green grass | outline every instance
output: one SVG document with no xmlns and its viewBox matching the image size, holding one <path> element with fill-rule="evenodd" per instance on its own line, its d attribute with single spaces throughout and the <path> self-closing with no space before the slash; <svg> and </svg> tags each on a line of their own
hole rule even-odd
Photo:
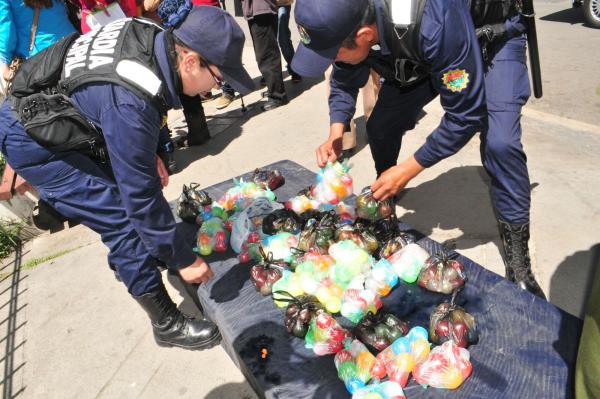
<svg viewBox="0 0 600 399">
<path fill-rule="evenodd" d="M 25 264 L 21 265 L 21 270 L 28 270 L 33 268 L 41 264 L 60 257 L 64 255 L 74 251 L 80 248 L 80 246 L 76 246 L 78 247 L 71 248 L 61 251 L 45 256 L 37 258 L 32 259 L 26 262 Z"/>
<path fill-rule="evenodd" d="M 40 257 L 32 259 L 21 265 L 20 270 L 29 270 L 34 268 L 41 264 L 55 259 L 81 248 L 81 246 L 75 247 L 60 251 L 55 253 Z M 3 279 L 12 273 L 0 273 L 0 279 Z"/>
<path fill-rule="evenodd" d="M 0 259 L 1 259 L 9 255 L 14 249 L 16 245 L 19 240 L 19 233 L 23 225 L 22 223 L 12 222 L 0 221 Z"/>
</svg>

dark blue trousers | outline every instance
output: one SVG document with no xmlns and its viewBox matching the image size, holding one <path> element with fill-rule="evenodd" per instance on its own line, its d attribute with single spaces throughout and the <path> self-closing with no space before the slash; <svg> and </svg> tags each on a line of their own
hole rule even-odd
<svg viewBox="0 0 600 399">
<path fill-rule="evenodd" d="M 30 138 L 16 119 L 7 101 L 0 108 L 0 150 L 4 155 L 11 167 L 38 190 L 40 197 L 46 201 L 65 217 L 78 221 L 100 234 L 102 240 L 109 249 L 108 263 L 114 266 L 131 294 L 138 295 L 151 291 L 160 284 L 161 278 L 156 259 L 150 255 L 142 240 L 130 222 L 121 201 L 119 191 L 109 168 L 104 168 L 86 156 L 75 152 L 63 153 L 51 153 Z"/>
<path fill-rule="evenodd" d="M 489 59 L 485 66 L 485 78 L 486 100 L 488 111 L 488 128 L 481 133 L 481 144 L 480 149 L 483 166 L 491 178 L 492 194 L 498 217 L 513 224 L 521 224 L 529 221 L 530 201 L 530 184 L 525 154 L 521 141 L 522 132 L 520 122 L 522 106 L 526 103 L 530 95 L 529 81 L 526 64 L 526 42 L 524 37 L 516 37 L 498 43 L 488 48 Z M 367 134 L 376 169 L 378 175 L 390 167 L 396 165 L 404 132 L 413 129 L 424 106 L 436 97 L 437 93 L 429 81 L 425 81 L 415 87 L 401 89 L 391 84 L 383 84 L 376 104 L 367 124 Z"/>
</svg>

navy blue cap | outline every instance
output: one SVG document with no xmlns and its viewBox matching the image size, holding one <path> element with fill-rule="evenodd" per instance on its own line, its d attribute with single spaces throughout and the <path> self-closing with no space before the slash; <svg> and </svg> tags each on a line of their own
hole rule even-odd
<svg viewBox="0 0 600 399">
<path fill-rule="evenodd" d="M 210 63 L 218 67 L 225 81 L 231 85 L 239 94 L 245 95 L 254 90 L 254 83 L 242 64 L 242 55 L 245 39 L 244 33 L 233 17 L 220 8 L 212 6 L 194 6 L 180 26 L 173 31 L 176 37 L 191 49 L 197 52 Z"/>
<path fill-rule="evenodd" d="M 334 61 L 343 41 L 348 37 L 361 22 L 368 5 L 368 0 L 297 0 L 294 12 L 301 40 L 296 53 L 292 61 L 292 69 L 299 75 L 313 77 L 322 76 L 325 71 Z"/>
</svg>

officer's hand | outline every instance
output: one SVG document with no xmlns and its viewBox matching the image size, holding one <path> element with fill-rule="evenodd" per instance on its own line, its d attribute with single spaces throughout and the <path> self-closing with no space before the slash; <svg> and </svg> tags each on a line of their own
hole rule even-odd
<svg viewBox="0 0 600 399">
<path fill-rule="evenodd" d="M 157 155 L 156 158 L 157 166 L 157 170 L 159 178 L 160 178 L 162 187 L 166 187 L 168 185 L 169 181 L 169 177 L 168 172 L 161 158 Z"/>
<path fill-rule="evenodd" d="M 342 139 L 344 132 L 344 123 L 335 122 L 331 124 L 328 140 L 319 146 L 316 151 L 318 167 L 324 167 L 328 161 L 333 162 L 338 158 L 342 151 L 343 147 L 343 143 Z"/>
<path fill-rule="evenodd" d="M 202 258 L 198 257 L 194 263 L 187 267 L 178 270 L 182 278 L 188 283 L 198 284 L 202 283 L 206 283 L 209 279 L 213 277 L 214 275 L 210 267 Z"/>
<path fill-rule="evenodd" d="M 323 167 L 329 162 L 334 162 L 338 157 L 342 151 L 342 137 L 337 138 L 330 138 L 325 142 L 318 147 L 316 151 L 317 158 L 317 162 L 319 167 Z"/>
<path fill-rule="evenodd" d="M 373 193 L 373 197 L 378 200 L 384 200 L 393 196 L 405 187 L 407 183 L 424 169 L 416 160 L 413 155 L 409 159 L 398 165 L 390 168 L 381 174 L 379 178 L 370 186 Z"/>
</svg>

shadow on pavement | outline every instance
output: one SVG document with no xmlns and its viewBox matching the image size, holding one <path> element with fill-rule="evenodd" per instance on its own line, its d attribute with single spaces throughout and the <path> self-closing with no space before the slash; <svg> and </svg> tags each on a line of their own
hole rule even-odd
<svg viewBox="0 0 600 399">
<path fill-rule="evenodd" d="M 237 104 L 226 112 L 212 116 L 207 114 L 207 120 L 209 125 L 209 129 L 214 129 L 215 125 L 231 120 L 230 125 L 220 131 L 205 144 L 201 146 L 178 148 L 175 153 L 175 157 L 178 167 L 178 171 L 182 171 L 193 162 L 208 155 L 219 155 L 228 145 L 242 134 L 245 122 L 255 116 L 263 113 L 260 107 L 267 99 L 260 99 L 251 103 L 246 103 L 247 111 L 242 113 L 241 106 Z M 285 81 L 287 96 L 291 103 L 284 107 L 293 107 L 292 100 L 313 86 L 320 83 L 323 79 L 311 79 L 305 78 L 301 83 L 292 83 L 289 80 Z M 187 134 L 187 128 L 185 124 L 184 126 L 173 126 L 174 133 L 181 135 Z M 258 88 L 258 77 L 255 81 Z M 258 90 L 267 90 L 265 88 Z"/>
<path fill-rule="evenodd" d="M 572 25 L 585 23 L 583 12 L 582 8 L 571 8 L 566 9 L 549 14 L 540 18 L 540 20 L 554 22 L 559 22 L 568 23 Z"/>
<path fill-rule="evenodd" d="M 257 397 L 255 393 L 251 390 L 247 383 L 229 383 L 222 385 L 215 388 L 209 392 L 204 396 L 204 399 L 230 399 L 234 398 L 241 399 L 253 399 Z"/>
<path fill-rule="evenodd" d="M 600 244 L 596 244 L 588 250 L 578 251 L 564 259 L 556 269 L 550 280 L 550 288 L 549 297 L 551 302 L 582 319 L 585 309 L 585 300 L 590 292 L 596 265 L 600 257 Z"/>
<path fill-rule="evenodd" d="M 22 375 L 15 375 L 25 366 L 25 362 L 18 363 L 21 356 L 16 356 L 16 352 L 22 351 L 26 341 L 16 334 L 27 323 L 23 321 L 22 311 L 27 307 L 27 303 L 23 303 L 23 295 L 28 289 L 20 289 L 20 284 L 27 276 L 21 276 L 22 244 L 18 242 L 13 255 L 14 260 L 1 270 L 7 276 L 1 279 L 0 284 L 6 284 L 6 287 L 0 286 L 1 290 L 2 300 L 5 301 L 0 308 L 1 312 L 0 323 L 4 330 L 0 343 L 3 347 L 2 357 L 0 360 L 3 370 L 3 375 L 0 384 L 2 391 L 2 398 L 14 398 L 20 395 L 26 389 L 21 379 Z"/>
<path fill-rule="evenodd" d="M 463 233 L 457 238 L 457 250 L 469 249 L 481 243 L 467 241 L 463 238 L 482 238 L 489 242 L 493 242 L 498 248 L 502 248 L 493 207 L 489 191 L 490 187 L 490 179 L 482 166 L 465 166 L 451 169 L 432 180 L 422 183 L 415 187 L 406 189 L 399 194 L 397 204 L 408 210 L 405 214 L 399 216 L 402 221 L 407 223 L 426 236 L 431 236 L 435 229 L 452 230 L 457 228 Z"/>
</svg>

